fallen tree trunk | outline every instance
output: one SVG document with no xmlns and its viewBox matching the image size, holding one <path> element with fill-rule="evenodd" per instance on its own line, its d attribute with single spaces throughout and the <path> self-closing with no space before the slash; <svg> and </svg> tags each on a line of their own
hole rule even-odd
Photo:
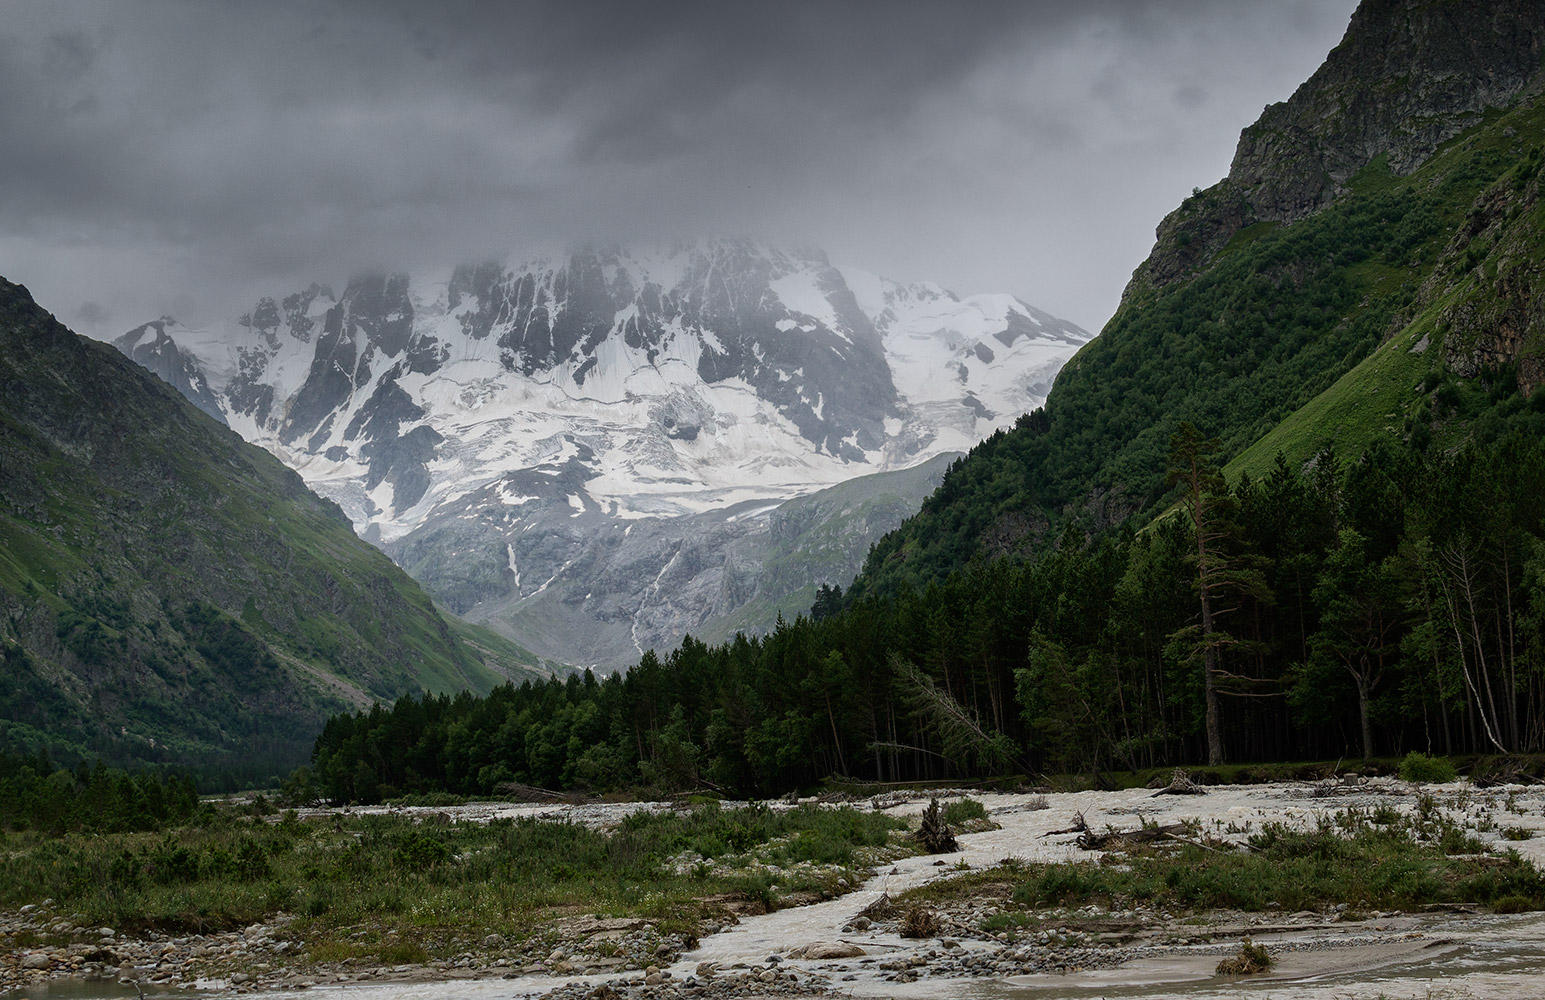
<svg viewBox="0 0 1545 1000">
<path fill-rule="evenodd" d="M 1091 830 L 1083 831 L 1075 842 L 1080 849 L 1110 851 L 1150 844 L 1160 841 L 1186 839 L 1180 836 L 1187 831 L 1182 824 L 1171 824 L 1161 827 L 1146 827 L 1128 831 L 1110 830 L 1104 833 L 1097 833 Z"/>
</svg>

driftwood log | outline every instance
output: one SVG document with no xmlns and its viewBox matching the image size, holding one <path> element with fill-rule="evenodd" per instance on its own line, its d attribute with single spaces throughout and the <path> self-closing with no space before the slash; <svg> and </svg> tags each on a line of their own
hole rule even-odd
<svg viewBox="0 0 1545 1000">
<path fill-rule="evenodd" d="M 1097 833 L 1091 830 L 1085 830 L 1074 842 L 1083 850 L 1120 850 L 1165 840 L 1182 839 L 1180 835 L 1186 832 L 1181 824 L 1171 824 L 1160 827 L 1144 827 L 1133 830 L 1109 830 L 1104 833 Z"/>
<path fill-rule="evenodd" d="M 867 918 L 872 921 L 892 919 L 900 912 L 887 893 L 883 891 L 881 897 L 855 915 Z"/>
<path fill-rule="evenodd" d="M 1088 832 L 1089 828 L 1083 813 L 1081 811 L 1074 814 L 1071 825 L 1065 828 L 1056 830 L 1048 831 L 1042 836 L 1050 836 L 1073 833 L 1083 833 Z"/>
<path fill-rule="evenodd" d="M 1115 852 L 1127 851 L 1135 847 L 1155 845 L 1162 843 L 1174 843 L 1194 846 L 1217 853 L 1217 849 L 1190 837 L 1190 830 L 1183 824 L 1169 824 L 1164 826 L 1143 827 L 1133 830 L 1109 830 L 1103 834 L 1088 830 L 1076 837 L 1075 844 L 1082 849 Z"/>
<path fill-rule="evenodd" d="M 1169 784 L 1153 793 L 1153 798 L 1162 795 L 1197 795 L 1206 794 L 1204 789 L 1190 780 L 1188 774 L 1182 769 L 1177 767 L 1174 770 Z"/>
<path fill-rule="evenodd" d="M 546 802 L 561 803 L 566 799 L 563 793 L 517 782 L 501 782 L 494 787 L 495 793 L 513 802 Z"/>
</svg>

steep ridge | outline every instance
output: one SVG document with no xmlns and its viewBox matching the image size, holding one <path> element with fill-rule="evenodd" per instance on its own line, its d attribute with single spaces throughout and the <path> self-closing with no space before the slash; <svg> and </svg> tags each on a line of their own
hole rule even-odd
<svg viewBox="0 0 1545 1000">
<path fill-rule="evenodd" d="M 1155 249 L 1135 273 L 1124 302 L 1142 287 L 1160 287 L 1203 269 L 1239 231 L 1257 223 L 1290 222 L 1309 216 L 1349 192 L 1348 182 L 1360 170 L 1381 157 L 1396 176 L 1409 175 L 1449 139 L 1481 122 L 1487 109 L 1504 107 L 1525 90 L 1537 90 L 1545 31 L 1538 4 L 1530 0 L 1365 0 L 1354 13 L 1345 36 L 1318 70 L 1287 101 L 1267 107 L 1259 120 L 1242 132 L 1227 178 L 1191 199 L 1160 222 Z"/>
<path fill-rule="evenodd" d="M 517 634 L 541 655 L 603 666 L 623 666 L 643 648 L 675 646 L 686 630 L 737 617 L 737 599 L 776 609 L 820 583 L 842 583 L 814 553 L 803 578 L 784 561 L 780 586 L 736 576 L 738 539 L 765 534 L 775 505 L 861 476 L 913 468 L 939 455 L 962 451 L 1041 402 L 1058 368 L 1090 335 L 1006 295 L 956 296 L 933 285 L 904 286 L 856 269 L 833 267 L 819 250 L 788 251 L 740 240 L 706 240 L 662 249 L 587 248 L 557 260 L 457 267 L 447 276 L 374 275 L 355 278 L 338 296 L 320 283 L 282 299 L 264 299 L 232 326 L 192 331 L 165 318 L 120 336 L 115 345 L 205 406 L 212 401 L 230 427 L 274 453 L 345 510 L 363 536 L 382 546 L 451 609 L 490 621 L 491 607 L 541 628 Z M 739 582 L 678 592 L 670 615 L 650 613 L 665 565 L 677 550 L 694 553 L 689 565 Z M 851 536 L 865 546 L 917 507 L 918 493 Z M 520 612 L 540 593 L 541 616 Z"/>
<path fill-rule="evenodd" d="M 458 640 L 421 589 L 379 552 L 358 540 L 336 506 L 313 495 L 298 477 L 107 346 L 75 336 L 34 303 L 24 288 L 0 280 L 0 607 L 0 738 L 73 756 L 96 753 L 114 761 L 174 761 L 246 776 L 269 774 L 303 761 L 322 722 L 331 711 L 412 691 L 487 690 L 503 677 Z"/>
<path fill-rule="evenodd" d="M 867 562 L 856 592 L 884 592 L 940 578 L 977 556 L 1031 556 L 1069 528 L 1088 533 L 1119 523 L 1162 502 L 1168 436 L 1185 420 L 1220 438 L 1235 471 L 1265 472 L 1279 450 L 1294 463 L 1308 461 L 1325 446 L 1351 458 L 1377 440 L 1418 447 L 1450 443 L 1476 432 L 1483 409 L 1520 406 L 1540 379 L 1538 289 L 1542 249 L 1536 198 L 1543 130 L 1537 104 L 1545 10 L 1536 4 L 1367 0 L 1324 66 L 1284 104 L 1272 106 L 1242 136 L 1229 178 L 1195 195 L 1160 224 L 1154 252 L 1136 271 L 1115 317 L 1060 373 L 1044 409 L 978 447 L 907 524 L 881 542 Z"/>
</svg>

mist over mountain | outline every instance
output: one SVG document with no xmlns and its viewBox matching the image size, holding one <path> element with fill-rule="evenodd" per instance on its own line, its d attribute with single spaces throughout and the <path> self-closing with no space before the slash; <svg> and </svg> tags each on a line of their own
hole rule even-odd
<svg viewBox="0 0 1545 1000">
<path fill-rule="evenodd" d="M 537 653 L 612 667 L 706 627 L 712 632 L 758 595 L 772 599 L 766 628 L 788 594 L 762 595 L 755 581 L 761 563 L 725 574 L 727 545 L 747 534 L 766 534 L 779 503 L 862 476 L 903 470 L 967 448 L 1042 403 L 1058 368 L 1090 335 L 1006 295 L 956 296 L 934 285 L 904 286 L 853 268 L 833 266 L 819 250 L 790 251 L 739 240 L 708 240 L 661 249 L 586 248 L 556 260 L 459 266 L 442 275 L 377 274 L 353 278 L 338 292 L 323 284 L 261 302 L 223 328 L 190 331 L 168 316 L 121 335 L 114 344 L 250 440 L 269 449 L 345 510 L 362 536 L 384 546 L 454 611 L 509 621 L 521 603 L 560 588 L 562 612 L 591 626 L 558 630 Z M 886 506 L 893 524 L 865 519 L 860 552 L 821 569 L 822 579 L 788 580 L 803 601 L 817 583 L 846 584 L 870 543 L 923 500 L 914 476 L 909 509 Z M 711 574 L 676 594 L 670 614 L 651 610 L 668 565 Z M 635 534 L 633 555 L 597 551 L 600 538 Z"/>
</svg>

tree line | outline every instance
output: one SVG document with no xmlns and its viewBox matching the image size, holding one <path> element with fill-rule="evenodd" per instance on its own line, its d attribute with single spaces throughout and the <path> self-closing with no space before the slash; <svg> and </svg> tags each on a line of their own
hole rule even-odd
<svg viewBox="0 0 1545 1000">
<path fill-rule="evenodd" d="M 191 774 L 150 770 L 129 771 L 104 765 L 101 761 L 83 762 L 70 769 L 59 766 L 43 751 L 29 753 L 0 748 L 0 830 L 36 829 L 48 833 L 85 832 L 98 833 L 157 830 L 168 824 L 188 820 L 199 808 L 198 788 Z"/>
<path fill-rule="evenodd" d="M 413 792 L 491 793 L 512 782 L 552 789 L 711 788 L 746 795 L 776 794 L 833 776 L 892 781 L 1155 767 L 1200 762 L 1324 759 L 1422 751 L 1446 754 L 1539 751 L 1545 740 L 1545 438 L 1517 429 L 1450 454 L 1380 446 L 1343 465 L 1328 449 L 1300 470 L 1279 459 L 1269 476 L 1226 482 L 1218 467 L 1219 444 L 1185 424 L 1170 442 L 1169 473 L 1175 507 L 1144 527 L 1091 535 L 1071 529 L 1034 561 L 979 560 L 921 591 L 853 599 L 825 587 L 813 614 L 713 647 L 691 638 L 662 658 L 650 652 L 626 674 L 507 685 L 487 695 L 425 696 L 331 718 L 318 741 L 306 780 L 331 799 L 368 801 Z"/>
</svg>

